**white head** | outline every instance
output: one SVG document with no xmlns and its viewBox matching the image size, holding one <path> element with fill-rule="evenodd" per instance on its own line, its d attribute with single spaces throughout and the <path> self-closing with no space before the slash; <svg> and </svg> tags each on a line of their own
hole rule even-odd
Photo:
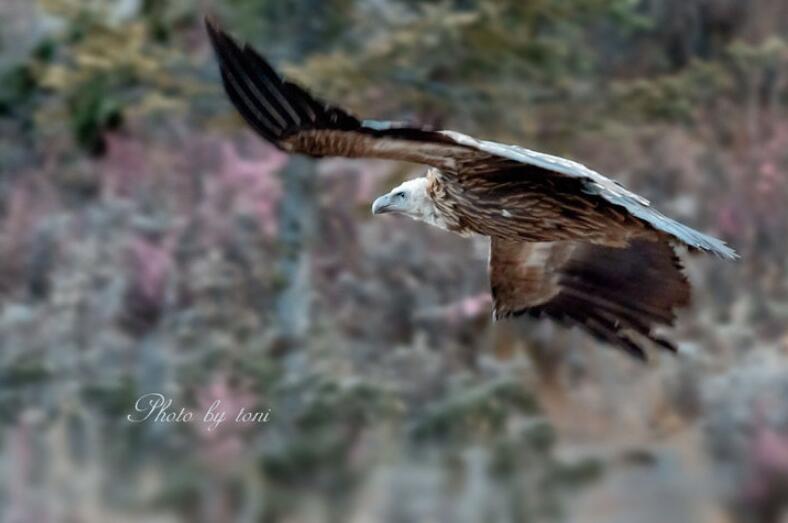
<svg viewBox="0 0 788 523">
<path fill-rule="evenodd" d="M 439 217 L 427 190 L 429 182 L 428 177 L 421 177 L 406 181 L 388 193 L 377 198 L 372 205 L 372 214 L 396 213 L 405 215 L 417 220 L 424 221 L 438 226 Z"/>
</svg>

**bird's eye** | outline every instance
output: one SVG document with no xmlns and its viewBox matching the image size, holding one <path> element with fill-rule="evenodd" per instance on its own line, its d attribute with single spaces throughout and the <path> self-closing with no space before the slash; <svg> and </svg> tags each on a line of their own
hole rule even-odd
<svg viewBox="0 0 788 523">
<path fill-rule="evenodd" d="M 404 199 L 406 198 L 406 194 L 404 191 L 400 191 L 395 194 L 395 197 L 399 198 Z"/>
</svg>

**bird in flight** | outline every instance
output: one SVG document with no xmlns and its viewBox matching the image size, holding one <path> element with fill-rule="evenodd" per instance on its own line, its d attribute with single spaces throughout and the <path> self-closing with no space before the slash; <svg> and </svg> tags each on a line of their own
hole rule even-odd
<svg viewBox="0 0 788 523">
<path fill-rule="evenodd" d="M 225 91 L 242 118 L 263 138 L 285 152 L 321 157 L 332 156 L 397 160 L 427 165 L 426 175 L 405 182 L 373 201 L 372 214 L 397 213 L 461 235 L 482 235 L 490 238 L 489 273 L 495 320 L 518 316 L 548 317 L 568 325 L 579 325 L 597 338 L 623 350 L 639 359 L 646 359 L 645 345 L 652 344 L 675 352 L 675 345 L 655 333 L 656 327 L 674 324 L 675 309 L 689 304 L 690 286 L 674 247 L 681 245 L 728 259 L 737 259 L 737 254 L 723 242 L 669 218 L 654 209 L 647 200 L 589 168 L 569 160 L 515 146 L 477 139 L 462 133 L 386 121 L 363 120 L 338 107 L 321 101 L 283 77 L 250 45 L 240 45 L 210 20 L 205 23 L 218 60 Z"/>
</svg>

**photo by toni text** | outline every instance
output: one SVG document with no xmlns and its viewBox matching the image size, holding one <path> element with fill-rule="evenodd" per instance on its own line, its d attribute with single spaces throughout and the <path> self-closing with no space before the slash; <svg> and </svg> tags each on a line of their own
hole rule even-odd
<svg viewBox="0 0 788 523">
<path fill-rule="evenodd" d="M 248 410 L 244 407 L 235 408 L 231 411 L 226 410 L 219 399 L 214 400 L 204 411 L 196 412 L 192 409 L 184 407 L 177 408 L 172 406 L 173 400 L 160 393 L 154 392 L 142 395 L 136 401 L 133 408 L 134 412 L 126 416 L 128 421 L 134 423 L 150 422 L 167 423 L 186 423 L 197 421 L 207 424 L 209 430 L 213 430 L 226 421 L 230 420 L 237 423 L 266 423 L 270 420 L 271 408 L 256 411 Z"/>
</svg>

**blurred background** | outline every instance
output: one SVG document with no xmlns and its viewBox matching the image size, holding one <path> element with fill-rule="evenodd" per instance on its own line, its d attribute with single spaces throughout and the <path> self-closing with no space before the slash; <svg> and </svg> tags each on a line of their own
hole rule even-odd
<svg viewBox="0 0 788 523">
<path fill-rule="evenodd" d="M 788 523 L 788 3 L 777 0 L 224 0 L 1 0 L 0 16 L 0 521 L 15 523 L 76 522 L 617 522 Z M 592 166 L 646 196 L 667 214 L 730 242 L 743 258 L 736 264 L 700 256 L 686 258 L 687 272 L 696 287 L 695 301 L 671 335 L 680 345 L 679 356 L 655 353 L 646 367 L 578 332 L 526 320 L 492 325 L 486 274 L 486 242 L 464 239 L 403 219 L 369 216 L 373 197 L 424 168 L 384 162 L 288 158 L 250 134 L 225 98 L 201 20 L 208 13 L 318 95 L 367 117 L 409 119 L 566 156 Z M 155 391 L 198 413 L 217 399 L 230 409 L 271 410 L 267 424 L 225 423 L 213 432 L 201 423 L 129 423 L 137 397 Z"/>
</svg>

